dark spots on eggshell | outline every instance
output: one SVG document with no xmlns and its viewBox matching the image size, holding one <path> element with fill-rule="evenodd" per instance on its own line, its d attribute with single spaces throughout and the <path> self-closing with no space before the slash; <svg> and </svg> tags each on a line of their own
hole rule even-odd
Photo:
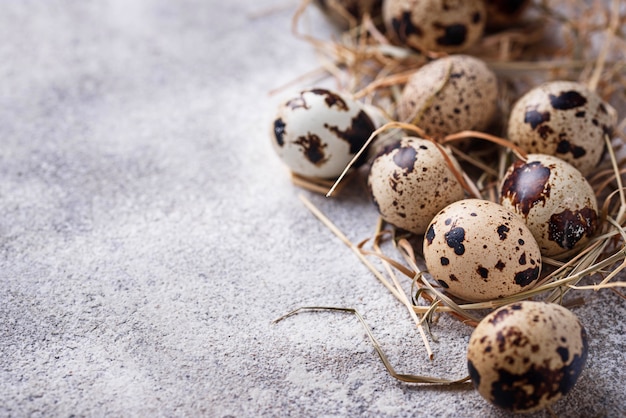
<svg viewBox="0 0 626 418">
<path fill-rule="evenodd" d="M 548 227 L 548 238 L 556 243 L 562 248 L 567 250 L 571 249 L 585 236 L 589 237 L 593 235 L 597 229 L 598 221 L 597 212 L 591 208 L 586 207 L 576 211 L 564 210 L 563 212 L 551 215 Z"/>
<path fill-rule="evenodd" d="M 435 237 L 435 232 L 434 225 L 430 225 L 425 236 L 428 245 L 431 245 Z"/>
<path fill-rule="evenodd" d="M 444 34 L 436 38 L 437 45 L 446 46 L 459 46 L 464 44 L 466 40 L 467 36 L 467 28 L 464 24 L 460 24 L 444 25 L 440 23 L 434 23 L 433 25 L 436 29 L 443 30 Z"/>
<path fill-rule="evenodd" d="M 399 141 L 395 141 L 390 144 L 383 146 L 381 150 L 375 155 L 374 160 L 375 160 L 384 155 L 391 153 L 392 151 L 401 147 L 401 142 Z"/>
<path fill-rule="evenodd" d="M 559 355 L 561 359 L 565 364 L 569 358 L 569 349 L 566 347 L 558 347 L 557 350 L 556 350 Z"/>
<path fill-rule="evenodd" d="M 478 371 L 470 360 L 468 360 L 468 369 L 471 380 L 475 388 L 479 388 L 481 379 L 479 372 Z"/>
<path fill-rule="evenodd" d="M 500 271 L 504 271 L 503 270 L 506 266 L 506 265 L 502 260 L 498 260 L 498 261 L 494 267 Z"/>
<path fill-rule="evenodd" d="M 542 125 L 537 128 L 537 132 L 542 139 L 546 140 L 550 135 L 554 133 L 554 131 L 550 126 L 546 125 Z"/>
<path fill-rule="evenodd" d="M 546 122 L 550 121 L 550 113 L 546 111 L 547 112 L 539 112 L 534 108 L 531 109 L 527 108 L 525 113 L 524 122 L 530 124 L 532 129 L 536 129 L 540 125 Z"/>
<path fill-rule="evenodd" d="M 510 230 L 510 228 L 505 225 L 500 225 L 499 227 L 498 225 L 497 231 L 500 240 L 505 240 L 507 237 L 507 235 Z"/>
<path fill-rule="evenodd" d="M 454 274 L 450 274 L 449 277 L 451 281 L 458 282 L 459 280 Z"/>
<path fill-rule="evenodd" d="M 440 260 L 442 266 L 446 266 L 449 265 L 450 262 L 448 258 L 446 257 L 441 257 Z"/>
<path fill-rule="evenodd" d="M 442 287 L 447 289 L 448 287 L 449 289 L 449 285 L 443 280 L 438 280 L 438 282 Z"/>
<path fill-rule="evenodd" d="M 343 111 L 347 111 L 349 110 L 346 102 L 337 94 L 325 89 L 312 89 L 311 93 L 324 96 L 325 104 L 330 108 L 334 106 L 339 110 Z"/>
<path fill-rule="evenodd" d="M 477 272 L 483 279 L 487 279 L 489 274 L 489 270 L 486 268 L 482 266 L 480 266 L 477 268 Z"/>
<path fill-rule="evenodd" d="M 526 253 L 524 251 L 520 257 L 518 261 L 520 265 L 526 265 L 527 261 L 526 257 Z"/>
<path fill-rule="evenodd" d="M 467 73 L 463 70 L 459 71 L 454 71 L 450 72 L 449 76 L 448 76 L 450 80 L 463 78 L 466 74 Z"/>
<path fill-rule="evenodd" d="M 573 388 L 584 367 L 588 352 L 588 344 L 585 330 L 581 327 L 583 346 L 580 354 L 575 354 L 570 363 L 560 367 L 551 367 L 551 362 L 547 359 L 541 364 L 530 364 L 530 361 L 523 361 L 528 366 L 523 373 L 515 373 L 501 368 L 497 370 L 498 377 L 491 385 L 491 398 L 494 404 L 510 411 L 522 411 L 530 409 L 556 396 L 564 396 Z M 569 350 L 560 348 L 557 352 L 561 359 L 570 357 Z M 533 391 L 519 390 L 524 387 L 532 387 Z M 539 352 L 539 346 L 535 346 Z"/>
<path fill-rule="evenodd" d="M 537 265 L 537 267 L 527 269 L 522 271 L 515 274 L 514 279 L 516 284 L 522 287 L 528 286 L 539 278 L 540 269 Z"/>
<path fill-rule="evenodd" d="M 469 216 L 476 217 L 477 215 L 477 213 L 473 212 L 469 214 L 471 215 Z"/>
<path fill-rule="evenodd" d="M 519 245 L 523 245 L 525 244 L 524 240 L 520 238 L 519 240 L 518 238 L 518 243 Z"/>
<path fill-rule="evenodd" d="M 445 225 L 450 225 L 452 221 L 452 219 L 451 218 L 447 218 L 444 222 Z"/>
<path fill-rule="evenodd" d="M 402 192 L 398 190 L 398 186 L 400 178 L 400 174 L 398 172 L 394 171 L 389 179 L 389 184 L 392 190 L 402 196 Z M 394 201 L 394 206 L 396 206 L 398 201 Z"/>
<path fill-rule="evenodd" d="M 504 307 L 500 309 L 499 309 L 493 314 L 489 320 L 489 323 L 495 326 L 496 324 L 500 322 L 504 319 L 509 316 L 511 312 L 508 307 Z"/>
<path fill-rule="evenodd" d="M 587 103 L 587 99 L 577 91 L 572 90 L 570 91 L 562 92 L 557 96 L 550 93 L 549 98 L 551 104 L 554 109 L 561 110 L 566 110 L 573 109 L 577 107 L 583 106 Z"/>
<path fill-rule="evenodd" d="M 400 147 L 394 155 L 393 158 L 394 163 L 399 167 L 405 170 L 410 174 L 413 170 L 416 162 L 417 152 L 414 148 L 409 146 Z"/>
<path fill-rule="evenodd" d="M 546 368 L 533 366 L 526 373 L 516 374 L 504 369 L 498 369 L 498 379 L 492 383 L 491 389 L 492 401 L 497 406 L 510 411 L 523 410 L 530 409 L 537 405 L 545 394 L 551 394 L 551 388 L 553 384 L 558 382 L 558 378 L 560 374 L 556 375 Z M 518 389 L 521 387 L 531 387 L 535 390 L 528 392 Z"/>
<path fill-rule="evenodd" d="M 512 172 L 505 179 L 502 186 L 501 194 L 505 199 L 509 199 L 511 203 L 518 211 L 527 216 L 533 206 L 543 202 L 544 206 L 547 199 L 550 195 L 551 186 L 548 182 L 551 170 L 540 162 L 536 161 L 525 163 L 520 161 L 515 163 Z"/>
<path fill-rule="evenodd" d="M 584 118 L 586 116 L 586 112 L 584 111 L 579 111 L 575 113 L 575 117 L 580 118 Z"/>
<path fill-rule="evenodd" d="M 451 248 L 453 248 L 456 255 L 463 255 L 465 252 L 465 248 L 463 242 L 465 238 L 465 230 L 460 227 L 456 227 L 445 233 L 445 238 L 447 245 Z"/>
<path fill-rule="evenodd" d="M 563 154 L 571 153 L 574 158 L 577 159 L 582 157 L 586 154 L 586 150 L 582 147 L 575 145 L 571 144 L 571 142 L 565 139 L 561 139 L 557 145 L 556 153 Z"/>
<path fill-rule="evenodd" d="M 410 11 L 404 11 L 399 18 L 395 17 L 392 20 L 392 27 L 398 38 L 402 42 L 406 42 L 409 37 L 413 35 L 420 37 L 423 36 L 423 31 L 418 27 L 413 24 Z"/>
<path fill-rule="evenodd" d="M 362 148 L 373 131 L 376 129 L 374 123 L 368 115 L 364 111 L 360 111 L 352 120 L 350 126 L 345 130 L 340 130 L 337 126 L 323 125 L 341 139 L 345 140 L 350 146 L 350 153 L 354 155 Z"/>
<path fill-rule="evenodd" d="M 325 163 L 328 159 L 325 154 L 324 150 L 327 146 L 327 144 L 322 143 L 321 139 L 316 135 L 310 133 L 305 136 L 298 137 L 294 143 L 301 146 L 304 155 L 313 165 L 319 166 Z"/>
<path fill-rule="evenodd" d="M 482 19 L 481 13 L 479 12 L 475 12 L 472 16 L 472 21 L 474 24 L 478 24 Z"/>
<path fill-rule="evenodd" d="M 284 145 L 284 137 L 286 124 L 284 122 L 281 118 L 279 118 L 274 121 L 274 132 L 277 144 L 281 147 Z"/>
<path fill-rule="evenodd" d="M 496 335 L 496 341 L 498 345 L 498 351 L 502 353 L 511 347 L 519 347 L 521 348 L 527 346 L 530 342 L 527 336 L 517 327 L 511 326 L 497 332 Z"/>
</svg>

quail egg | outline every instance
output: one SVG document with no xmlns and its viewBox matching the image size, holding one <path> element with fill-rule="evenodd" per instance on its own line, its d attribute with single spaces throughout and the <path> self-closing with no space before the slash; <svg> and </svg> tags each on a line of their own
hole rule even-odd
<svg viewBox="0 0 626 418">
<path fill-rule="evenodd" d="M 520 217 L 495 202 L 477 199 L 465 199 L 453 203 L 444 208 L 433 218 L 426 232 L 423 247 L 424 259 L 429 272 L 449 294 L 468 301 L 485 301 L 512 295 L 531 288 L 540 276 L 542 261 L 539 247 L 531 232 Z"/>
<path fill-rule="evenodd" d="M 480 395 L 493 404 L 511 412 L 533 412 L 549 406 L 568 393 L 575 384 L 583 369 L 588 355 L 588 341 L 585 329 L 576 316 L 570 311 L 560 305 L 542 302 L 525 301 L 501 307 L 488 315 L 477 325 L 470 338 L 467 356 L 469 373 L 473 383 Z"/>
<path fill-rule="evenodd" d="M 376 128 L 375 123 L 359 102 L 338 93 L 319 88 L 302 91 L 298 96 L 287 101 L 279 107 L 278 113 L 273 122 L 273 146 L 278 155 L 294 173 L 309 177 L 330 179 L 337 178 L 362 147 Z"/>
<path fill-rule="evenodd" d="M 508 126 L 508 139 L 528 152 L 554 155 L 570 163 L 586 176 L 597 166 L 602 157 L 605 146 L 604 134 L 611 136 L 617 122 L 617 112 L 595 93 L 580 83 L 567 81 L 551 81 L 534 88 L 522 96 L 514 105 L 510 114 Z"/>
<path fill-rule="evenodd" d="M 395 42 L 422 51 L 448 52 L 449 53 L 465 51 L 474 44 L 482 35 L 485 24 L 486 16 L 485 5 L 482 1 L 416 0 L 383 0 L 383 17 L 390 39 Z"/>
<path fill-rule="evenodd" d="M 595 233 L 599 224 L 597 201 L 593 190 L 583 175 L 571 165 L 557 157 L 538 154 L 529 154 L 526 161 L 518 161 L 509 167 L 502 180 L 500 203 L 523 218 L 537 241 L 544 256 L 557 256 L 564 252 L 584 245 Z"/>
<path fill-rule="evenodd" d="M 448 204 L 464 197 L 464 190 L 447 163 L 442 153 L 434 143 L 428 140 L 412 137 L 404 137 L 395 147 L 380 155 L 373 161 L 368 178 L 368 184 L 372 199 L 384 220 L 398 227 L 417 234 L 423 234 L 434 215 Z M 451 155 L 447 155 L 454 164 L 458 164 Z"/>
<path fill-rule="evenodd" d="M 413 123 L 423 129 L 429 136 L 440 137 L 465 130 L 483 130 L 489 125 L 497 110 L 497 101 L 498 89 L 496 76 L 482 60 L 466 55 L 452 55 L 431 62 L 418 69 L 409 79 L 402 92 L 398 107 L 398 116 L 401 121 Z"/>
</svg>

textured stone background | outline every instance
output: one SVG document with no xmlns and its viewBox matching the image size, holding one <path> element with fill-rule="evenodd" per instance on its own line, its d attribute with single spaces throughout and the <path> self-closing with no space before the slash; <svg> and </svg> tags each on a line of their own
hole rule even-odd
<svg viewBox="0 0 626 418">
<path fill-rule="evenodd" d="M 399 372 L 454 377 L 465 376 L 465 346 L 471 330 L 444 315 L 436 328 L 435 360 L 430 363 L 405 311 L 340 242 L 305 209 L 269 144 L 269 126 L 276 104 L 300 86 L 271 97 L 267 92 L 318 66 L 310 46 L 291 37 L 289 28 L 296 1 L 198 0 L 30 0 L 0 2 L 0 407 L 0 416 L 464 416 L 503 417 L 469 388 L 418 387 L 401 383 L 388 376 L 355 318 L 341 313 L 305 313 L 274 325 L 271 321 L 293 308 L 305 305 L 351 306 L 361 311 Z M 588 329 L 591 339 L 589 365 L 572 394 L 553 408 L 559 416 L 617 416 L 624 413 L 625 303 L 609 291 L 585 294 L 586 306 L 575 310 Z M 305 193 L 356 242 L 369 237 L 377 217 L 357 180 L 346 194 L 334 201 Z M 326 37 L 328 26 L 314 12 L 303 21 Z"/>
</svg>

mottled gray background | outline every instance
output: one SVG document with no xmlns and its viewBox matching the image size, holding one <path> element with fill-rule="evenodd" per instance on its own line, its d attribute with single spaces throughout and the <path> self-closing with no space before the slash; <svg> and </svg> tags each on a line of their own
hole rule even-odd
<svg viewBox="0 0 626 418">
<path fill-rule="evenodd" d="M 401 372 L 453 377 L 465 376 L 465 347 L 471 329 L 444 315 L 436 328 L 435 360 L 430 362 L 406 312 L 340 242 L 305 209 L 270 146 L 269 125 L 277 103 L 302 85 L 270 97 L 267 92 L 315 68 L 319 64 L 310 46 L 290 35 L 290 20 L 297 2 L 284 0 L 247 1 L 153 0 L 3 0 L 0 9 L 0 416 L 239 416 L 505 416 L 467 388 L 424 387 L 400 383 L 387 375 L 356 319 L 343 313 L 305 313 L 274 325 L 271 320 L 300 305 L 354 306 L 363 314 L 392 361 Z M 572 394 L 553 408 L 559 416 L 617 416 L 624 413 L 625 302 L 609 291 L 584 294 L 587 305 L 576 310 L 591 336 L 589 364 Z M 377 216 L 357 180 L 343 197 L 333 200 L 305 193 L 356 242 L 372 235 Z M 324 38 L 329 29 L 317 13 L 309 13 L 303 23 Z"/>
</svg>

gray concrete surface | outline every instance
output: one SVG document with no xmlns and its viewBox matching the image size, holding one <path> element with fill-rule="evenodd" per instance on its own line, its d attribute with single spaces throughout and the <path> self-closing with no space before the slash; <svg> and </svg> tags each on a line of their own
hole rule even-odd
<svg viewBox="0 0 626 418">
<path fill-rule="evenodd" d="M 357 259 L 305 209 L 269 144 L 269 122 L 281 95 L 269 97 L 268 91 L 316 67 L 317 61 L 309 46 L 291 36 L 289 28 L 296 1 L 109 0 L 105 1 L 51 0 L 3 1 L 0 11 L 0 416 L 207 416 L 211 417 L 284 416 L 338 417 L 343 416 L 506 416 L 468 388 L 426 387 L 401 383 L 387 375 L 355 317 L 334 313 L 304 313 L 277 324 L 270 322 L 293 308 L 305 305 L 351 306 L 363 313 L 391 360 L 403 372 L 453 377 L 465 376 L 465 348 L 471 329 L 444 315 L 436 327 L 435 360 L 430 362 L 405 310 L 382 287 Z M 576 310 L 591 336 L 589 364 L 573 392 L 553 408 L 558 417 L 616 417 L 625 413 L 625 302 L 609 291 L 584 294 L 586 305 Z M 377 217 L 358 180 L 343 197 L 333 200 L 305 193 L 356 242 L 371 235 Z M 312 12 L 305 22 L 325 33 L 329 28 Z"/>
</svg>

